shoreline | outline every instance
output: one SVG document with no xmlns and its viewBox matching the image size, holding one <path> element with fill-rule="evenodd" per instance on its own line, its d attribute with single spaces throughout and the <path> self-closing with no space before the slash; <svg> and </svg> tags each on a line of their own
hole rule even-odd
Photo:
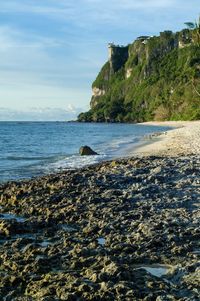
<svg viewBox="0 0 200 301">
<path fill-rule="evenodd" d="M 170 131 L 161 139 L 157 137 L 155 142 L 146 146 L 146 155 L 115 159 L 76 169 L 34 178 L 30 180 L 10 182 L 0 185 L 0 252 L 1 262 L 0 297 L 13 301 L 32 300 L 132 300 L 165 300 L 166 296 L 170 300 L 198 300 L 200 285 L 199 262 L 200 258 L 199 229 L 200 158 L 198 150 L 199 121 Z M 160 148 L 165 146 L 171 144 L 171 150 Z M 187 139 L 192 128 L 192 141 Z M 183 144 L 178 147 L 182 138 Z M 176 152 L 171 156 L 172 150 Z"/>
<path fill-rule="evenodd" d="M 162 133 L 157 133 L 153 134 L 151 140 L 144 145 L 139 146 L 131 151 L 130 155 L 148 156 L 152 155 L 161 156 L 169 156 L 192 155 L 192 154 L 196 155 L 200 154 L 200 121 L 168 121 L 164 122 L 146 122 L 141 124 L 147 125 L 164 126 L 171 126 L 175 128 Z"/>
<path fill-rule="evenodd" d="M 144 126 L 139 124 L 133 126 L 121 124 L 120 126 L 114 127 L 113 138 L 109 141 L 106 136 L 112 136 L 112 126 L 110 127 L 107 123 L 105 135 L 103 142 L 103 136 L 99 141 L 99 146 L 97 143 L 98 139 L 91 138 L 91 146 L 101 155 L 91 157 L 85 156 L 83 157 L 79 156 L 78 151 L 81 142 L 71 149 L 71 153 L 66 150 L 63 154 L 58 147 L 54 149 L 58 152 L 52 155 L 44 153 L 44 161 L 42 153 L 38 158 L 38 154 L 33 152 L 31 156 L 27 155 L 27 147 L 25 144 L 24 149 L 19 145 L 18 154 L 13 156 L 9 156 L 2 154 L 2 172 L 0 176 L 0 182 L 5 183 L 8 181 L 21 181 L 39 176 L 51 174 L 72 169 L 76 169 L 96 163 L 119 158 L 128 157 L 130 156 L 130 149 L 140 146 L 144 143 L 143 136 L 154 132 L 155 131 L 164 131 L 168 129 L 167 127 Z M 116 134 L 116 130 L 114 130 L 119 128 L 120 132 Z M 14 145 L 13 147 L 13 153 L 16 152 Z M 98 127 L 97 125 L 97 130 L 101 130 Z M 37 138 L 34 143 L 37 143 Z M 60 147 L 63 147 L 62 142 Z M 57 137 L 54 137 L 56 141 Z M 123 127 L 125 128 L 123 132 Z"/>
</svg>

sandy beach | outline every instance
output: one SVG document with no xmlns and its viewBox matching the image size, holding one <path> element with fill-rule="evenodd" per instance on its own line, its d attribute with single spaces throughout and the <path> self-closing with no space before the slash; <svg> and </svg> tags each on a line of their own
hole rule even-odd
<svg viewBox="0 0 200 301">
<path fill-rule="evenodd" d="M 132 154 L 145 155 L 171 156 L 192 155 L 196 155 L 200 154 L 200 121 L 190 121 L 186 122 L 178 121 L 168 121 L 166 122 L 147 122 L 142 124 L 146 125 L 163 126 L 167 126 L 174 127 L 174 129 L 169 131 L 162 134 L 159 133 L 158 136 L 156 133 L 149 137 L 148 142 L 152 142 L 138 148 L 132 152 Z"/>
<path fill-rule="evenodd" d="M 200 212 L 199 208 L 200 192 L 200 140 L 200 122 L 173 123 L 163 123 L 177 127 L 159 136 L 155 134 L 151 137 L 153 142 L 137 150 L 132 158 L 126 158 L 102 163 L 80 169 L 68 171 L 19 182 L 12 182 L 0 185 L 0 299 L 14 301 L 93 300 L 156 301 L 199 300 L 200 280 Z"/>
</svg>

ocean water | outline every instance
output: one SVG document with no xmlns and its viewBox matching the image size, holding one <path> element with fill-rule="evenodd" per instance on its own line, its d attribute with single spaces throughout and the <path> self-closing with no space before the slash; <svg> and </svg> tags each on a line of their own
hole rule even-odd
<svg viewBox="0 0 200 301">
<path fill-rule="evenodd" d="M 145 136 L 155 132 L 167 131 L 169 127 L 160 127 L 132 124 L 110 124 L 78 123 L 56 122 L 0 122 L 0 182 L 23 179 L 51 173 L 67 169 L 71 169 L 94 163 L 101 161 L 128 155 L 128 150 L 141 140 Z M 82 157 L 78 155 L 79 148 L 83 145 L 88 145 L 100 154 L 99 156 L 86 156 Z"/>
</svg>

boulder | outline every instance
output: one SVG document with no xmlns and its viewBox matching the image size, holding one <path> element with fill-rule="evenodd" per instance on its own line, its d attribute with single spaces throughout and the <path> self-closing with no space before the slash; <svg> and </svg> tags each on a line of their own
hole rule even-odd
<svg viewBox="0 0 200 301">
<path fill-rule="evenodd" d="M 82 156 L 87 155 L 99 155 L 88 146 L 82 146 L 79 150 L 79 154 Z"/>
</svg>

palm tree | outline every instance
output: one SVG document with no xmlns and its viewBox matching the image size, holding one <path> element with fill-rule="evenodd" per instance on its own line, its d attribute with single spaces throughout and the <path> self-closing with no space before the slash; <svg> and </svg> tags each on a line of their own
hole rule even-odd
<svg viewBox="0 0 200 301">
<path fill-rule="evenodd" d="M 198 19 L 198 20 L 194 22 L 187 22 L 183 23 L 189 28 L 187 29 L 193 30 L 194 43 L 195 42 L 199 47 L 200 45 L 200 15 Z"/>
<path fill-rule="evenodd" d="M 184 23 L 188 28 L 189 29 L 194 29 L 195 27 L 195 23 L 191 22 L 186 22 Z"/>
</svg>

